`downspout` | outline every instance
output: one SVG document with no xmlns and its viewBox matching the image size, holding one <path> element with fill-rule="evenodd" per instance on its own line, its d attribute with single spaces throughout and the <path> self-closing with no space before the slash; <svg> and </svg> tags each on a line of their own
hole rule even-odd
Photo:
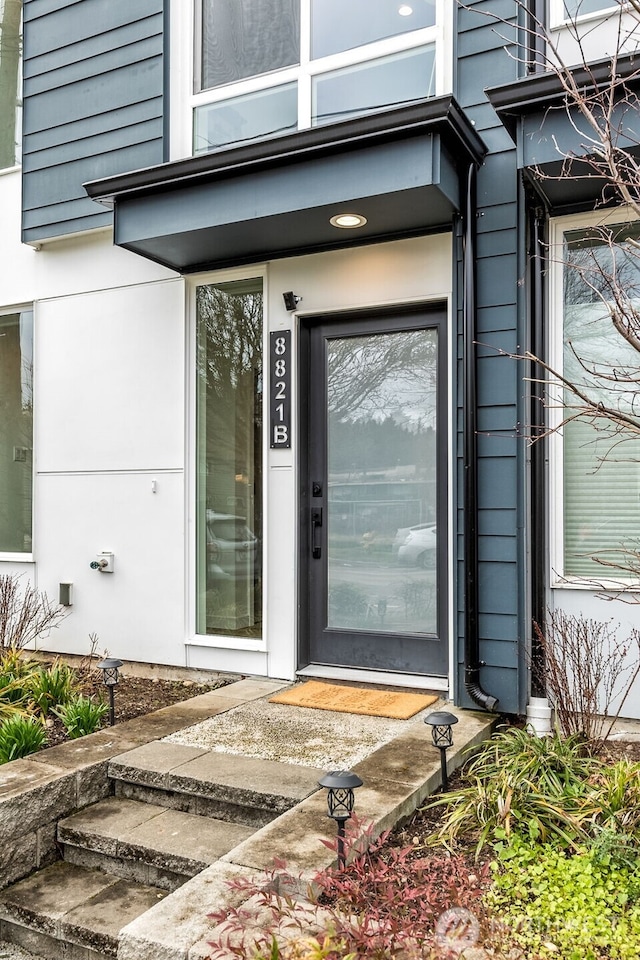
<svg viewBox="0 0 640 960">
<path fill-rule="evenodd" d="M 546 441 L 540 436 L 544 426 L 543 402 L 544 388 L 535 372 L 535 363 L 531 378 L 532 386 L 530 400 L 531 419 L 534 441 L 531 450 L 531 504 L 530 508 L 531 536 L 530 552 L 531 568 L 531 634 L 530 645 L 531 679 L 530 695 L 526 711 L 527 729 L 538 736 L 546 736 L 551 732 L 552 720 L 552 709 L 546 694 L 544 653 L 534 628 L 534 622 L 542 626 L 545 620 L 546 499 L 545 467 Z M 531 346 L 534 356 L 542 358 L 546 352 L 544 325 L 544 278 L 543 237 L 544 211 L 538 206 L 532 208 L 531 252 L 529 257 L 532 301 L 530 305 L 532 321 Z"/>
<path fill-rule="evenodd" d="M 531 555 L 531 607 L 532 627 L 531 646 L 532 676 L 531 695 L 536 698 L 546 698 L 544 654 L 533 627 L 534 622 L 542 626 L 545 620 L 545 577 L 546 535 L 545 468 L 546 442 L 539 434 L 544 428 L 544 389 L 534 370 L 531 380 L 531 422 L 537 435 L 531 449 L 532 467 L 531 528 L 532 532 Z M 542 253 L 542 233 L 544 213 L 539 207 L 533 211 L 532 260 L 533 279 L 532 288 L 533 301 L 532 308 L 532 350 L 534 355 L 541 358 L 545 356 L 546 348 L 544 333 L 543 294 L 543 279 L 544 261 Z"/>
<path fill-rule="evenodd" d="M 475 242 L 475 165 L 471 163 L 468 169 L 463 247 L 463 355 L 464 503 L 464 659 L 465 689 L 474 703 L 491 712 L 496 710 L 498 699 L 485 691 L 480 684 L 480 668 L 484 665 L 480 658 L 478 627 L 478 525 L 477 414 L 476 337 Z"/>
</svg>

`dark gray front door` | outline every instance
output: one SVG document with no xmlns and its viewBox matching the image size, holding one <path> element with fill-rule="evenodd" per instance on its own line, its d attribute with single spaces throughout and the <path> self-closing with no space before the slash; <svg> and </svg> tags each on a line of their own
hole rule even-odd
<svg viewBox="0 0 640 960">
<path fill-rule="evenodd" d="M 303 481 L 302 499 L 301 662 L 430 675 L 448 674 L 446 623 L 446 475 L 444 413 L 445 314 L 422 309 L 308 319 L 301 330 Z"/>
</svg>

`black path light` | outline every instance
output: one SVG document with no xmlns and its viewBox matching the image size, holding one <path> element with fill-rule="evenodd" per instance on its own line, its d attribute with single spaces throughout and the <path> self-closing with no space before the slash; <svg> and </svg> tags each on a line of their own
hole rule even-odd
<svg viewBox="0 0 640 960">
<path fill-rule="evenodd" d="M 448 780 L 446 754 L 447 749 L 453 745 L 452 726 L 457 723 L 459 718 L 451 713 L 446 711 L 437 711 L 425 717 L 424 722 L 431 727 L 433 745 L 440 750 L 441 768 L 442 790 L 446 791 L 448 787 Z"/>
<path fill-rule="evenodd" d="M 352 814 L 354 806 L 354 789 L 363 785 L 361 778 L 351 771 L 331 771 L 326 774 L 318 781 L 318 785 L 328 791 L 327 798 L 328 816 L 336 821 L 338 830 L 338 845 L 337 849 L 339 866 L 344 867 L 346 861 L 345 848 L 345 824 Z"/>
<path fill-rule="evenodd" d="M 119 681 L 119 668 L 123 665 L 123 661 L 115 658 L 106 658 L 97 664 L 98 668 L 103 671 L 103 682 L 109 691 L 110 707 L 110 725 L 114 725 L 115 721 L 115 702 L 114 698 L 115 688 Z"/>
</svg>

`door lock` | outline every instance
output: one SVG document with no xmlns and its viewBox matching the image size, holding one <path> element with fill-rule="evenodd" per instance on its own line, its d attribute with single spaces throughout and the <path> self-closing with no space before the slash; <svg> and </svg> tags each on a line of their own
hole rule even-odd
<svg viewBox="0 0 640 960">
<path fill-rule="evenodd" d="M 323 518 L 323 512 L 321 507 L 311 507 L 311 537 L 312 559 L 321 559 L 321 544 L 316 540 L 318 528 L 322 528 Z"/>
</svg>

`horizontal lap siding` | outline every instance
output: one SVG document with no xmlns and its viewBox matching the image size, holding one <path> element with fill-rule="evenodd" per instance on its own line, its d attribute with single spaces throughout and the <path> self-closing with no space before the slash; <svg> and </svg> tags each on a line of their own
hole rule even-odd
<svg viewBox="0 0 640 960">
<path fill-rule="evenodd" d="M 163 45 L 163 0 L 24 0 L 23 217 L 23 238 L 27 243 L 109 225 L 112 213 L 88 198 L 82 186 L 84 182 L 163 162 Z"/>
<path fill-rule="evenodd" d="M 520 567 L 520 488 L 518 442 L 515 438 L 518 415 L 519 375 L 517 362 L 504 355 L 517 349 L 518 244 L 517 177 L 514 146 L 483 93 L 485 87 L 517 79 L 517 64 L 504 50 L 512 28 L 486 15 L 494 14 L 504 20 L 515 17 L 515 0 L 480 0 L 465 5 L 458 14 L 458 99 L 490 151 L 477 176 L 477 242 L 476 249 L 477 295 L 478 494 L 479 628 L 481 658 L 486 664 L 480 675 L 483 688 L 499 698 L 501 711 L 519 712 L 519 632 L 523 573 Z M 462 591 L 459 591 L 459 699 L 464 705 L 472 705 L 465 692 L 463 666 L 464 611 Z M 459 314 L 458 371 L 461 376 L 463 357 L 462 318 Z M 459 486 L 458 528 L 463 531 L 463 486 Z M 460 537 L 459 578 L 464 583 L 464 543 Z M 457 440 L 460 457 L 463 449 L 462 432 Z M 461 467 L 457 472 L 461 484 L 463 477 Z"/>
</svg>

